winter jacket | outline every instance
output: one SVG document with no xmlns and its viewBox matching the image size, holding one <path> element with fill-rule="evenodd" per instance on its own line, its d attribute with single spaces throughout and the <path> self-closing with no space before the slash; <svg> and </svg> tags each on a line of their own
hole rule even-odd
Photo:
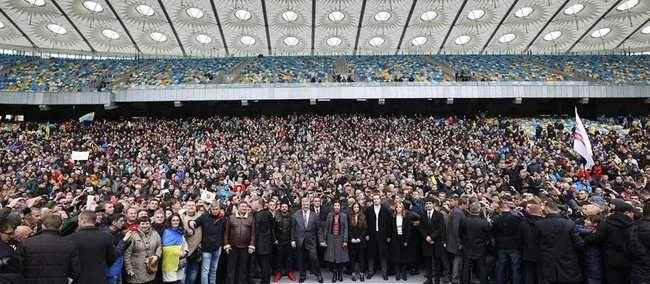
<svg viewBox="0 0 650 284">
<path fill-rule="evenodd" d="M 105 271 L 106 267 L 111 265 L 115 260 L 115 249 L 113 245 L 113 237 L 108 233 L 101 231 L 96 227 L 85 227 L 65 238 L 74 243 L 79 253 L 79 258 L 81 265 L 81 272 L 77 283 L 90 283 L 97 284 L 106 283 Z"/>
<path fill-rule="evenodd" d="M 650 217 L 644 217 L 631 227 L 629 233 L 629 237 L 627 249 L 627 255 L 631 263 L 631 278 L 634 283 L 650 283 Z"/>
<path fill-rule="evenodd" d="M 203 252 L 212 252 L 217 250 L 222 247 L 223 243 L 224 235 L 225 228 L 226 218 L 222 216 L 216 217 L 211 214 L 205 213 L 196 219 L 196 226 L 202 228 L 202 232 L 201 245 Z"/>
<path fill-rule="evenodd" d="M 162 253 L 161 238 L 155 230 L 151 229 L 148 233 L 139 232 L 131 237 L 131 245 L 126 249 L 124 257 L 124 267 L 127 274 L 126 279 L 128 283 L 146 283 L 154 280 L 156 276 L 156 273 L 148 273 L 146 266 L 148 258 L 152 256 L 157 256 L 159 261 L 160 261 Z"/>
<path fill-rule="evenodd" d="M 273 216 L 268 209 L 265 209 L 255 213 L 253 218 L 254 222 L 256 246 L 255 252 L 259 255 L 269 255 L 272 253 L 274 240 L 274 221 Z"/>
<path fill-rule="evenodd" d="M 541 268 L 538 274 L 543 283 L 576 283 L 582 281 L 582 270 L 579 262 L 578 251 L 584 247 L 584 242 L 581 237 L 577 234 L 576 227 L 574 222 L 558 214 L 551 214 L 535 223 L 538 229 L 536 237 L 539 243 L 540 257 L 538 261 Z"/>
<path fill-rule="evenodd" d="M 78 250 L 76 249 L 75 244 L 61 236 L 56 231 L 46 230 L 39 234 L 23 241 L 19 254 L 23 262 L 23 275 L 26 284 L 68 284 L 68 278 L 78 281 L 80 274 L 80 266 Z"/>
<path fill-rule="evenodd" d="M 469 215 L 461 219 L 459 226 L 459 237 L 462 247 L 462 255 L 471 259 L 480 259 L 486 257 L 491 238 L 491 231 L 489 222 L 485 219 L 481 217 L 473 215 Z"/>
<path fill-rule="evenodd" d="M 492 231 L 495 241 L 496 250 L 520 250 L 522 246 L 522 234 L 520 228 L 521 218 L 518 216 L 510 212 L 506 212 L 501 214 L 500 214 L 494 218 L 492 226 Z"/>
<path fill-rule="evenodd" d="M 625 255 L 626 247 L 629 237 L 627 234 L 630 227 L 634 224 L 633 220 L 626 215 L 620 212 L 615 212 L 599 224 L 598 231 L 594 238 L 591 238 L 590 241 L 599 244 L 603 250 L 603 257 L 605 266 L 614 267 L 629 267 L 629 262 Z"/>
<path fill-rule="evenodd" d="M 279 245 L 286 245 L 290 243 L 291 239 L 291 234 L 292 218 L 290 214 L 278 213 L 275 217 L 274 231 L 275 231 L 274 235 Z"/>
</svg>

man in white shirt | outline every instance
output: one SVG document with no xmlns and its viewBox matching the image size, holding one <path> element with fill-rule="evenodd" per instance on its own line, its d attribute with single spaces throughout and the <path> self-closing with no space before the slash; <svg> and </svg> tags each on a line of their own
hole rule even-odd
<svg viewBox="0 0 650 284">
<path fill-rule="evenodd" d="M 381 203 L 381 197 L 378 192 L 373 195 L 373 205 L 366 210 L 366 218 L 368 229 L 367 246 L 368 270 L 369 272 L 367 278 L 371 279 L 376 272 L 374 269 L 376 260 L 380 263 L 384 280 L 388 280 L 387 269 L 387 260 L 388 244 L 390 241 L 387 232 L 390 227 L 390 213 L 387 208 L 383 207 Z"/>
</svg>

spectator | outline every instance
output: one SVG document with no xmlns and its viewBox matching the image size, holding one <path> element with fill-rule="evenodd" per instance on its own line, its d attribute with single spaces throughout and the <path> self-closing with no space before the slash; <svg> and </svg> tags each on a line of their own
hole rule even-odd
<svg viewBox="0 0 650 284">
<path fill-rule="evenodd" d="M 253 220 L 252 213 L 249 212 L 250 208 L 248 202 L 240 202 L 238 205 L 238 211 L 232 215 L 227 221 L 225 225 L 224 244 L 224 249 L 228 256 L 228 262 L 226 284 L 244 283 L 248 283 L 249 263 L 250 256 L 255 252 L 256 246 L 256 232 L 255 223 Z"/>
<path fill-rule="evenodd" d="M 207 214 L 207 212 L 198 217 L 195 222 L 190 221 L 190 228 L 201 228 L 202 232 L 201 243 L 202 256 L 201 259 L 202 263 L 201 268 L 201 284 L 212 284 L 216 283 L 218 265 L 224 243 L 224 235 L 226 220 L 224 213 L 220 206 L 219 202 L 213 201 Z"/>
<path fill-rule="evenodd" d="M 333 210 L 328 214 L 321 230 L 321 246 L 326 247 L 324 261 L 331 263 L 332 277 L 332 283 L 343 281 L 343 265 L 350 261 L 348 250 L 348 239 L 349 229 L 347 215 L 341 211 L 341 203 L 338 201 L 333 201 Z"/>
<path fill-rule="evenodd" d="M 317 248 L 319 244 L 319 229 L 320 223 L 318 217 L 310 209 L 310 199 L 306 197 L 301 200 L 302 208 L 294 213 L 292 223 L 292 232 L 291 245 L 295 250 L 297 258 L 297 266 L 300 271 L 300 275 L 299 282 L 302 283 L 306 280 L 306 274 L 307 264 L 311 269 L 313 274 L 315 274 L 319 283 L 323 282 L 317 255 Z"/>
<path fill-rule="evenodd" d="M 274 241 L 274 221 L 273 216 L 263 199 L 259 198 L 253 202 L 255 212 L 253 214 L 255 234 L 255 256 L 261 269 L 261 276 L 260 274 L 261 284 L 266 284 L 270 283 L 271 277 L 271 261 Z"/>
<path fill-rule="evenodd" d="M 463 256 L 462 268 L 461 283 L 468 284 L 471 282 L 475 271 L 478 276 L 481 284 L 488 284 L 488 269 L 486 261 L 488 247 L 490 242 L 491 236 L 490 232 L 491 230 L 489 222 L 481 216 L 482 207 L 480 203 L 476 202 L 470 205 L 468 211 L 469 215 L 461 220 L 459 226 L 459 236 L 461 248 L 461 252 Z"/>
<path fill-rule="evenodd" d="M 348 244 L 350 260 L 354 270 L 354 273 L 352 277 L 352 281 L 356 281 L 357 277 L 361 282 L 365 282 L 365 277 L 367 260 L 366 255 L 366 245 L 368 233 L 368 229 L 365 215 L 360 204 L 358 202 L 354 202 L 351 207 L 351 211 L 349 215 L 349 240 Z"/>
<path fill-rule="evenodd" d="M 74 244 L 79 254 L 79 259 L 81 266 L 80 274 L 78 279 L 78 283 L 107 283 L 105 275 L 105 269 L 113 264 L 116 258 L 115 253 L 115 248 L 113 244 L 113 238 L 110 234 L 100 230 L 96 227 L 97 217 L 95 212 L 86 210 L 80 213 L 78 217 L 78 230 L 65 238 Z"/>
<path fill-rule="evenodd" d="M 177 283 L 185 279 L 185 262 L 189 252 L 187 243 L 184 236 L 185 232 L 182 224 L 180 215 L 175 214 L 171 216 L 168 228 L 163 231 L 162 240 L 162 281 L 165 283 Z"/>
<path fill-rule="evenodd" d="M 124 260 L 124 266 L 126 274 L 126 283 L 133 284 L 149 283 L 155 280 L 158 267 L 158 263 L 162 254 L 161 241 L 160 237 L 156 231 L 152 230 L 152 225 L 151 220 L 148 216 L 143 216 L 138 219 L 139 224 L 138 229 L 131 234 L 130 244 L 125 251 Z"/>
</svg>

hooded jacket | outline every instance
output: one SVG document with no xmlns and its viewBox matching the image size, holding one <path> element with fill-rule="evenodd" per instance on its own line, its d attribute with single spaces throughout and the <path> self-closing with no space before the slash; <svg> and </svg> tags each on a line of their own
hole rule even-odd
<svg viewBox="0 0 650 284">
<path fill-rule="evenodd" d="M 629 267 L 629 261 L 625 255 L 626 247 L 629 239 L 628 232 L 630 228 L 634 223 L 633 220 L 623 213 L 621 212 L 615 212 L 599 224 L 597 233 L 591 241 L 600 244 L 603 250 L 603 257 L 605 266 L 614 267 Z"/>
</svg>

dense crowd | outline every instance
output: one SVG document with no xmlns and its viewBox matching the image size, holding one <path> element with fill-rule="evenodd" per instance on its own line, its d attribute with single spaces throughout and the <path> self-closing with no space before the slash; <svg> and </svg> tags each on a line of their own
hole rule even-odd
<svg viewBox="0 0 650 284">
<path fill-rule="evenodd" d="M 53 124 L 31 122 L 3 124 L 0 133 L 0 283 L 103 283 L 247 283 L 256 277 L 264 284 L 287 277 L 293 281 L 324 281 L 321 270 L 331 270 L 332 282 L 344 280 L 365 281 L 407 280 L 412 274 L 423 273 L 429 283 L 535 283 L 650 283 L 650 117 L 616 117 L 586 121 L 596 165 L 586 170 L 581 159 L 572 149 L 573 122 L 569 119 L 404 116 L 372 117 L 357 115 L 295 115 L 276 117 L 223 117 L 176 119 L 137 118 L 118 120 L 99 120 L 87 125 L 71 121 Z M 71 151 L 89 151 L 89 160 L 72 161 Z"/>
<path fill-rule="evenodd" d="M 620 55 L 604 56 L 546 55 L 542 56 L 502 55 L 388 56 L 342 56 L 288 57 L 185 59 L 116 59 L 96 60 L 48 58 L 2 55 L 0 59 L 0 90 L 45 92 L 66 91 L 72 92 L 120 89 L 142 86 L 156 86 L 241 83 L 246 84 L 271 83 L 368 82 L 431 82 L 454 81 L 454 72 L 465 72 L 474 74 L 469 80 L 488 81 L 592 81 L 616 84 L 648 84 L 650 80 L 650 56 L 624 56 Z"/>
</svg>

